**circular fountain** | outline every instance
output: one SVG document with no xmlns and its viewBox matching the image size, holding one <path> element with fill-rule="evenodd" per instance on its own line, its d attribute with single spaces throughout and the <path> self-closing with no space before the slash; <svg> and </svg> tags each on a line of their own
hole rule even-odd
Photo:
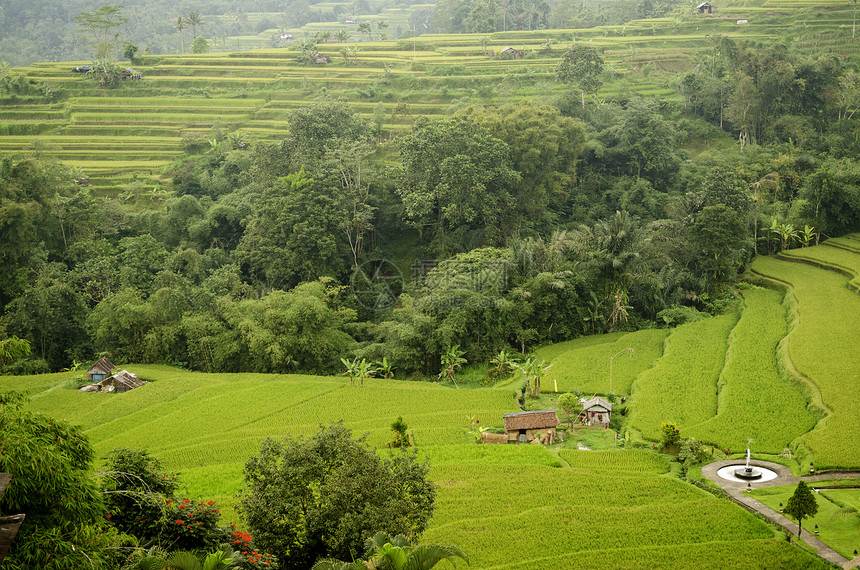
<svg viewBox="0 0 860 570">
<path fill-rule="evenodd" d="M 723 467 L 717 471 L 717 475 L 725 479 L 738 482 L 762 482 L 774 479 L 779 475 L 775 471 L 762 467 L 754 467 L 750 465 L 750 451 L 748 447 L 746 461 L 746 465 L 731 465 Z"/>
</svg>

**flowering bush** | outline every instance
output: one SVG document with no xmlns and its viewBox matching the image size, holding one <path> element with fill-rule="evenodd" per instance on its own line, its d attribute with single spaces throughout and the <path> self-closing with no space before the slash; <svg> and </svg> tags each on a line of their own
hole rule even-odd
<svg viewBox="0 0 860 570">
<path fill-rule="evenodd" d="M 273 555 L 266 553 L 259 553 L 253 543 L 253 538 L 251 534 L 237 529 L 235 525 L 231 525 L 229 529 L 230 533 L 228 543 L 233 549 L 241 555 L 242 559 L 239 566 L 242 568 L 250 570 L 259 569 L 273 569 L 277 568 L 277 560 Z"/>
<path fill-rule="evenodd" d="M 196 503 L 187 498 L 180 501 L 169 499 L 165 503 L 164 516 L 157 523 L 160 527 L 159 538 L 164 543 L 171 544 L 173 548 L 186 550 L 217 546 L 223 539 L 223 532 L 219 531 L 218 524 L 220 517 L 220 511 L 214 501 L 200 501 Z"/>
<path fill-rule="evenodd" d="M 175 499 L 175 492 L 180 484 L 174 475 L 160 472 L 160 463 L 142 450 L 121 449 L 111 452 L 101 481 L 107 509 L 106 520 L 121 531 L 136 537 L 144 544 L 155 544 L 168 549 L 195 550 L 216 547 L 225 540 L 225 532 L 218 527 L 221 512 L 214 501 L 204 501 L 194 502 L 189 498 Z"/>
</svg>

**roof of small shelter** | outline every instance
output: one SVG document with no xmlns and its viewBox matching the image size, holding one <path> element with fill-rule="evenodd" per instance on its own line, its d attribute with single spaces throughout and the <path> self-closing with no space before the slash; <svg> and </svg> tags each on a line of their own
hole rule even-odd
<svg viewBox="0 0 860 570">
<path fill-rule="evenodd" d="M 596 396 L 583 403 L 583 410 L 586 411 L 594 407 L 601 407 L 610 413 L 612 408 L 612 403 L 609 402 L 598 396 Z"/>
<path fill-rule="evenodd" d="M 119 384 L 124 385 L 130 389 L 136 388 L 142 386 L 145 382 L 141 380 L 133 373 L 127 371 L 127 370 L 123 370 L 102 381 L 100 384 L 104 386 L 112 384 L 114 385 Z"/>
<path fill-rule="evenodd" d="M 542 410 L 540 411 L 532 411 L 504 414 L 504 427 L 506 431 L 524 429 L 540 429 L 557 427 L 560 423 L 555 410 Z"/>
<path fill-rule="evenodd" d="M 98 373 L 109 374 L 116 366 L 112 363 L 105 357 L 103 357 L 96 362 L 87 372 L 87 374 L 96 374 Z"/>
</svg>

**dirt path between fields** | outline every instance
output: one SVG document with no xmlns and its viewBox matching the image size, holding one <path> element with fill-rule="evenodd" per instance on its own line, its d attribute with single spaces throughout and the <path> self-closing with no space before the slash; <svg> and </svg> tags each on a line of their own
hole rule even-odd
<svg viewBox="0 0 860 570">
<path fill-rule="evenodd" d="M 798 525 L 786 517 L 744 493 L 747 488 L 748 482 L 738 482 L 725 479 L 717 475 L 717 471 L 725 466 L 742 464 L 741 459 L 719 461 L 703 466 L 702 474 L 725 490 L 731 499 L 748 510 L 759 513 L 770 521 L 783 527 L 797 537 Z M 816 481 L 851 478 L 860 478 L 860 472 L 846 472 L 819 474 L 801 477 L 795 476 L 788 467 L 774 463 L 752 460 L 749 464 L 756 467 L 763 467 L 775 471 L 778 475 L 775 479 L 764 482 L 750 482 L 754 489 L 767 487 L 795 485 L 801 480 L 807 483 L 812 483 Z M 802 540 L 817 550 L 818 554 L 827 561 L 842 566 L 849 560 L 839 554 L 804 528 L 801 534 Z"/>
</svg>

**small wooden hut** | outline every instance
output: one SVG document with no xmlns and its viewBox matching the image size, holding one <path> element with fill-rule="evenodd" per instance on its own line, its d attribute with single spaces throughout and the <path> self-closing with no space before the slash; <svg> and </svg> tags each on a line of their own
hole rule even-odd
<svg viewBox="0 0 860 570">
<path fill-rule="evenodd" d="M 552 444 L 555 440 L 556 428 L 560 423 L 555 410 L 541 410 L 504 414 L 504 428 L 508 438 L 508 442 L 514 442 L 525 443 L 537 440 L 541 443 Z"/>
<path fill-rule="evenodd" d="M 602 427 L 608 427 L 611 419 L 612 404 L 598 396 L 596 396 L 583 403 L 583 409 L 580 418 L 582 423 L 586 425 Z"/>
<path fill-rule="evenodd" d="M 103 357 L 96 362 L 87 372 L 92 382 L 97 383 L 103 381 L 106 377 L 110 375 L 112 370 L 117 367 L 105 357 Z"/>
<path fill-rule="evenodd" d="M 717 10 L 714 6 L 707 2 L 703 2 L 696 6 L 696 9 L 699 14 L 710 14 Z"/>
</svg>

